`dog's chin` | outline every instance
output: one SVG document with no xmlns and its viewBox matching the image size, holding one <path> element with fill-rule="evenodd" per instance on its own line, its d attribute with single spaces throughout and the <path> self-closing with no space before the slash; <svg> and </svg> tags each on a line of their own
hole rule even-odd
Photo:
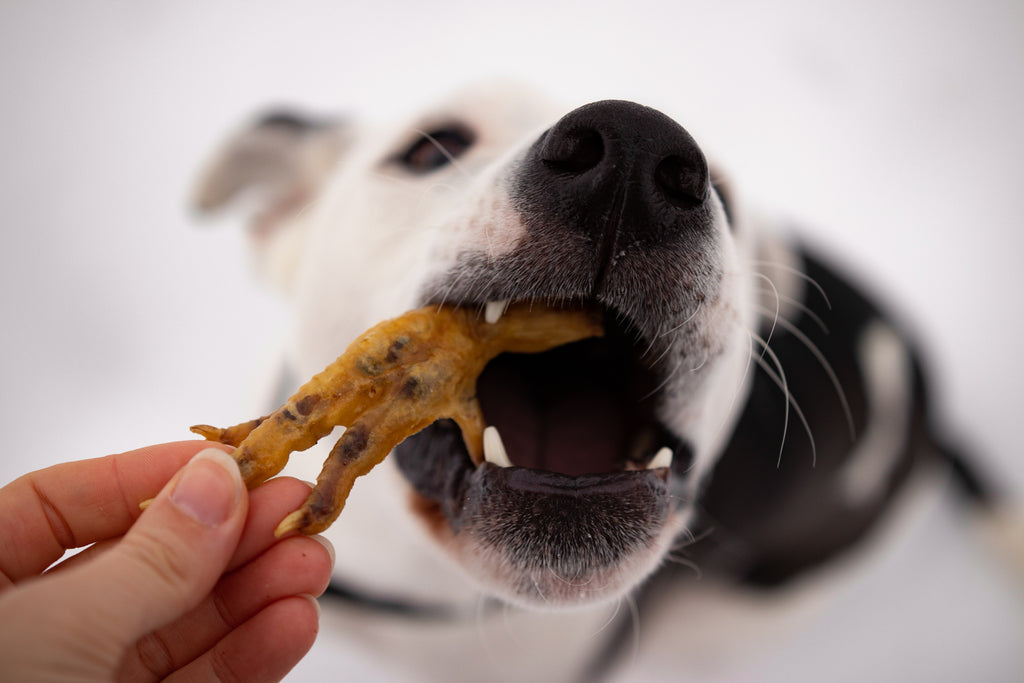
<svg viewBox="0 0 1024 683">
<path fill-rule="evenodd" d="M 671 511 L 664 472 L 628 472 L 588 475 L 575 477 L 517 467 L 502 468 L 486 463 L 469 471 L 464 478 L 461 509 L 444 511 L 443 507 L 424 502 L 421 512 L 435 519 L 434 530 L 466 570 L 485 591 L 514 604 L 537 609 L 565 609 L 618 599 L 656 568 L 678 528 Z"/>
<path fill-rule="evenodd" d="M 535 608 L 565 608 L 619 599 L 657 567 L 680 528 L 681 481 L 690 463 L 686 446 L 662 427 L 655 416 L 664 381 L 645 359 L 645 347 L 634 339 L 635 334 L 608 317 L 603 338 L 580 341 L 540 354 L 504 354 L 490 363 L 478 379 L 477 393 L 486 422 L 497 429 L 507 447 L 507 461 L 473 463 L 456 423 L 443 419 L 403 442 L 394 452 L 398 466 L 413 489 L 414 508 L 434 537 L 485 590 L 506 601 Z"/>
</svg>

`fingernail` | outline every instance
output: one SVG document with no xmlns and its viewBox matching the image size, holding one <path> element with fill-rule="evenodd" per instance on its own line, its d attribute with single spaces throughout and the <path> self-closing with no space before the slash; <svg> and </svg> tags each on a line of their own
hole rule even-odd
<svg viewBox="0 0 1024 683">
<path fill-rule="evenodd" d="M 318 542 L 325 548 L 329 555 L 331 566 L 333 569 L 336 559 L 336 555 L 334 547 L 330 540 L 323 536 L 319 535 L 311 535 L 310 538 Z"/>
<path fill-rule="evenodd" d="M 170 499 L 178 508 L 197 521 L 208 526 L 217 526 L 225 522 L 231 515 L 242 489 L 241 477 L 237 465 L 229 455 L 217 449 L 207 449 L 200 452 L 190 460 L 170 495 Z"/>
<path fill-rule="evenodd" d="M 314 607 L 316 611 L 318 619 L 321 615 L 322 611 L 318 601 L 316 597 L 310 594 L 298 594 L 297 597 L 303 598 L 309 601 Z"/>
</svg>

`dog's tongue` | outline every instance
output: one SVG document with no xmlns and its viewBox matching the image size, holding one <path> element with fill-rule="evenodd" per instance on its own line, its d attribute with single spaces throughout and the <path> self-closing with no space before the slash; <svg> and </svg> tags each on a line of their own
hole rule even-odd
<svg viewBox="0 0 1024 683">
<path fill-rule="evenodd" d="M 571 475 L 615 471 L 622 468 L 621 456 L 626 435 L 622 419 L 622 412 L 618 410 L 613 397 L 594 391 L 580 391 L 554 397 L 543 416 L 545 428 L 540 442 L 541 460 L 539 468 Z"/>
<path fill-rule="evenodd" d="M 558 366 L 545 363 L 536 365 L 517 363 L 513 357 L 498 357 L 480 378 L 477 389 L 486 422 L 498 428 L 512 463 L 517 466 L 546 470 L 568 475 L 617 471 L 621 469 L 627 431 L 620 404 L 621 398 L 595 375 L 559 375 Z"/>
</svg>

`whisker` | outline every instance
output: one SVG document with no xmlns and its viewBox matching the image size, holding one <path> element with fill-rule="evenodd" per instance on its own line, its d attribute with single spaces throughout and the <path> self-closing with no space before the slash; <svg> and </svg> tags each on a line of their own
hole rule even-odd
<svg viewBox="0 0 1024 683">
<path fill-rule="evenodd" d="M 673 344 L 670 342 L 664 344 L 664 348 L 658 356 L 658 357 L 649 363 L 649 367 L 654 368 L 669 352 L 672 348 Z M 660 336 L 652 341 L 641 357 L 642 358 L 646 357 L 648 353 L 653 350 L 654 346 L 660 338 Z"/>
<path fill-rule="evenodd" d="M 531 580 L 539 596 L 545 603 L 550 603 L 547 597 L 542 590 L 536 577 L 531 575 Z"/>
<path fill-rule="evenodd" d="M 753 360 L 754 354 L 753 338 L 749 330 L 746 330 L 748 339 L 748 351 L 746 364 L 737 384 L 723 418 L 717 429 L 719 436 L 725 428 L 728 418 L 733 412 L 733 410 L 751 370 L 751 364 Z"/>
<path fill-rule="evenodd" d="M 397 185 L 401 185 L 411 187 L 419 187 L 420 183 L 410 178 L 403 177 L 375 170 L 369 170 L 368 175 L 373 178 L 386 181 Z"/>
<path fill-rule="evenodd" d="M 755 266 L 766 266 L 778 269 L 793 275 L 805 281 L 815 288 L 822 297 L 830 311 L 832 308 L 831 303 L 824 289 L 818 282 L 802 271 L 780 262 L 776 262 L 760 260 L 754 260 L 749 263 Z"/>
<path fill-rule="evenodd" d="M 667 330 L 658 334 L 655 338 L 653 338 L 641 357 L 646 357 L 654 348 L 659 341 L 670 334 L 677 331 L 682 328 L 690 322 L 697 316 L 701 309 L 702 302 L 698 301 L 694 311 L 688 317 L 678 324 Z M 650 367 L 656 366 L 669 352 L 672 348 L 672 342 L 664 344 L 664 348 L 657 358 L 650 362 Z"/>
<path fill-rule="evenodd" d="M 592 576 L 585 581 L 581 582 L 562 576 L 551 567 L 547 567 L 548 572 L 555 578 L 566 585 L 573 587 L 582 587 L 587 586 L 593 582 L 596 577 Z"/>
<path fill-rule="evenodd" d="M 766 341 L 754 333 L 750 332 L 751 338 L 759 344 L 763 349 L 763 354 L 755 360 L 761 368 L 767 372 L 769 368 L 763 356 L 766 352 L 774 363 L 779 372 L 778 377 L 771 373 L 769 376 L 781 379 L 781 384 L 779 385 L 783 392 L 785 397 L 784 408 L 784 420 L 783 431 L 779 451 L 778 462 L 780 465 L 786 437 L 788 432 L 789 414 L 791 395 L 789 391 L 787 378 L 780 361 L 774 351 L 768 346 Z"/>
<path fill-rule="evenodd" d="M 469 269 L 462 267 L 455 267 L 448 271 L 451 277 L 441 296 L 439 303 L 439 308 L 448 302 L 456 288 L 460 286 L 465 280 L 471 276 Z M 492 278 L 497 276 L 492 274 Z"/>
<path fill-rule="evenodd" d="M 801 342 L 812 354 L 826 373 L 841 403 L 852 441 L 856 440 L 856 430 L 851 408 L 844 390 L 829 361 L 813 341 L 796 326 L 788 320 L 780 319 L 779 324 Z"/>
<path fill-rule="evenodd" d="M 640 357 L 645 359 L 649 355 L 663 338 L 680 329 L 694 319 L 700 310 L 701 302 L 698 302 L 695 310 L 680 323 L 666 330 L 655 335 L 650 341 Z M 663 344 L 663 349 L 656 359 L 649 363 L 650 368 L 656 366 L 672 348 L 672 342 Z"/>
<path fill-rule="evenodd" d="M 761 278 L 769 285 L 775 296 L 775 302 L 776 304 L 772 324 L 764 344 L 764 349 L 761 354 L 762 359 L 770 343 L 780 316 L 780 299 L 778 290 L 773 281 L 767 275 L 758 272 L 754 275 Z"/>
<path fill-rule="evenodd" d="M 416 134 L 420 135 L 426 139 L 440 151 L 446 158 L 453 168 L 459 171 L 463 176 L 468 177 L 470 176 L 469 172 L 464 168 L 454 155 L 451 154 L 445 146 L 440 143 L 437 139 L 428 132 L 420 129 L 412 129 Z"/>
<path fill-rule="evenodd" d="M 631 623 L 633 627 L 632 632 L 632 643 L 629 668 L 634 669 L 639 658 L 640 642 L 641 633 L 640 630 L 640 620 L 639 609 L 635 597 L 630 594 L 623 597 L 630 610 Z"/>
<path fill-rule="evenodd" d="M 683 557 L 669 553 L 665 555 L 665 560 L 671 563 L 686 567 L 694 572 L 696 580 L 701 580 L 703 577 L 703 573 L 699 566 L 693 561 Z"/>
<path fill-rule="evenodd" d="M 790 393 L 784 379 L 775 374 L 774 370 L 770 367 L 766 361 L 759 359 L 758 364 L 768 377 L 782 390 L 786 397 L 786 403 L 787 423 L 788 419 L 789 406 L 791 405 L 794 412 L 803 425 L 810 441 L 812 453 L 812 466 L 816 466 L 816 445 L 814 437 L 805 416 L 797 403 Z M 777 467 L 781 465 L 782 449 L 780 445 L 780 451 L 777 463 Z M 786 430 L 784 426 L 782 441 L 784 445 L 786 434 Z"/>
<path fill-rule="evenodd" d="M 679 330 L 694 319 L 699 312 L 703 303 L 702 301 L 698 301 L 696 306 L 694 312 L 681 322 L 673 327 L 658 335 L 658 339 Z"/>
<path fill-rule="evenodd" d="M 440 312 L 448 300 L 458 283 L 459 278 L 457 273 L 452 279 L 452 281 L 442 294 L 437 305 L 437 311 Z"/>
<path fill-rule="evenodd" d="M 694 373 L 700 370 L 707 362 L 710 356 L 710 348 L 705 348 L 705 355 L 703 359 L 700 364 L 694 367 L 690 368 L 689 372 Z"/>
<path fill-rule="evenodd" d="M 444 182 L 435 181 L 425 185 L 420 181 L 415 179 L 403 177 L 383 172 L 370 170 L 369 175 L 378 180 L 383 180 L 389 183 L 407 188 L 420 190 L 420 200 L 422 203 L 424 197 L 430 193 L 441 189 L 449 191 L 453 191 L 458 189 L 456 185 Z"/>
<path fill-rule="evenodd" d="M 828 327 L 821 317 L 816 314 L 813 310 L 802 302 L 786 295 L 781 294 L 776 291 L 776 294 L 779 300 L 799 310 L 813 322 L 827 335 L 829 331 Z"/>
<path fill-rule="evenodd" d="M 657 394 L 671 381 L 682 366 L 683 359 L 682 355 L 674 367 L 658 385 L 647 394 L 640 399 L 640 403 L 648 399 Z"/>
<path fill-rule="evenodd" d="M 321 194 L 302 204 L 295 212 L 295 218 L 300 218 L 305 216 L 310 211 L 327 201 L 327 197 Z"/>
<path fill-rule="evenodd" d="M 713 531 L 712 527 L 707 527 L 700 534 L 696 535 L 688 528 L 684 529 L 683 532 L 687 538 L 680 541 L 672 546 L 671 551 L 673 552 L 682 550 L 697 543 L 711 535 Z"/>
<path fill-rule="evenodd" d="M 696 580 L 700 580 L 703 576 L 703 573 L 699 566 L 694 562 L 680 553 L 687 548 L 694 545 L 711 534 L 712 530 L 709 526 L 703 530 L 699 535 L 695 535 L 690 528 L 684 528 L 683 533 L 686 537 L 674 543 L 664 558 L 668 561 L 686 567 L 694 571 Z"/>
<path fill-rule="evenodd" d="M 590 635 L 587 639 L 592 639 L 597 637 L 609 627 L 620 613 L 624 598 L 620 598 L 616 601 L 615 608 L 603 624 L 592 633 Z"/>
</svg>

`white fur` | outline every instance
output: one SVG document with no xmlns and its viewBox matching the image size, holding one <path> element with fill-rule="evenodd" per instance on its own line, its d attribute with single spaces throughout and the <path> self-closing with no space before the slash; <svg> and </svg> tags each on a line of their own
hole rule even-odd
<svg viewBox="0 0 1024 683">
<path fill-rule="evenodd" d="M 424 283 L 449 269 L 463 253 L 480 253 L 497 258 L 518 246 L 527 234 L 509 200 L 505 174 L 539 133 L 569 110 L 505 84 L 466 93 L 406 121 L 384 126 L 353 126 L 343 159 L 329 177 L 315 179 L 324 189 L 292 216 L 282 216 L 255 238 L 265 268 L 291 300 L 295 322 L 287 362 L 297 377 L 310 377 L 334 359 L 353 338 L 373 324 L 412 308 Z M 628 603 L 600 604 L 557 615 L 503 606 L 500 613 L 476 616 L 487 594 L 501 593 L 500 574 L 486 557 L 465 555 L 425 534 L 421 520 L 410 510 L 408 488 L 393 462 L 386 461 L 356 484 L 339 519 L 327 533 L 338 549 L 336 573 L 349 584 L 375 595 L 427 604 L 443 603 L 467 617 L 450 624 L 421 624 L 348 610 L 327 615 L 327 621 L 344 625 L 345 631 L 437 680 L 565 680 L 577 674 L 602 641 L 597 634 L 616 608 L 628 609 Z M 696 449 L 690 481 L 693 494 L 726 442 L 742 407 L 751 371 L 751 342 L 761 300 L 774 306 L 798 298 L 799 282 L 784 269 L 761 268 L 788 300 L 761 293 L 765 283 L 755 274 L 759 258 L 782 264 L 789 258 L 780 241 L 757 245 L 751 225 L 727 225 L 723 208 L 716 200 L 715 261 L 721 271 L 720 296 L 700 307 L 685 324 L 701 328 L 705 341 L 702 355 L 674 344 L 667 353 L 677 366 L 671 379 L 675 390 L 661 407 L 661 420 Z M 479 137 L 466 154 L 444 169 L 422 178 L 398 172 L 385 161 L 423 132 L 454 117 L 474 127 Z M 655 553 L 619 568 L 627 588 L 659 565 L 672 540 L 693 515 L 691 495 L 666 527 Z M 309 452 L 294 455 L 286 473 L 314 480 L 330 444 L 329 439 Z"/>
<path fill-rule="evenodd" d="M 908 433 L 911 386 L 911 363 L 909 354 L 903 342 L 891 327 L 881 322 L 875 322 L 864 331 L 859 342 L 858 351 L 866 376 L 868 419 L 867 424 L 841 474 L 840 487 L 848 503 L 853 506 L 862 505 L 884 490 L 883 483 L 890 475 L 904 447 Z"/>
</svg>

